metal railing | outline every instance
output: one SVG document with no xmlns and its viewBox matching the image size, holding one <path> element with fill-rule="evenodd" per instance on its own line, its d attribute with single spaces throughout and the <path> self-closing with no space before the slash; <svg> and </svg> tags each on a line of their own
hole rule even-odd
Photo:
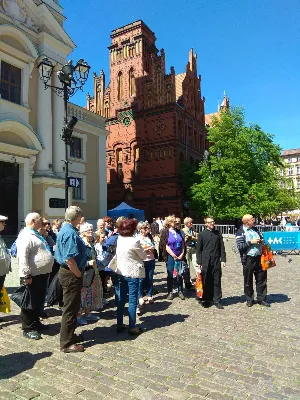
<svg viewBox="0 0 300 400">
<path fill-rule="evenodd" d="M 235 225 L 215 225 L 216 230 L 217 230 L 223 235 L 235 235 L 236 230 Z M 199 233 L 205 229 L 205 225 L 203 224 L 193 224 L 194 229 Z"/>
</svg>

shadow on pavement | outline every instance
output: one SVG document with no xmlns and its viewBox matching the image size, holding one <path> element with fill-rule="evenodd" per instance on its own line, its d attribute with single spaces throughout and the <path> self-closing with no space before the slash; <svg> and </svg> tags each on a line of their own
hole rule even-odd
<svg viewBox="0 0 300 400">
<path fill-rule="evenodd" d="M 224 298 L 222 298 L 221 302 L 223 306 L 228 306 L 240 303 L 244 303 L 246 302 L 246 298 L 243 294 L 242 296 L 232 296 Z"/>
<path fill-rule="evenodd" d="M 102 344 L 110 342 L 130 341 L 135 340 L 138 336 L 130 336 L 127 331 L 120 333 L 116 333 L 116 325 L 110 327 L 98 327 L 92 330 L 82 332 L 85 339 L 85 341 L 83 344 L 85 348 L 91 347 L 97 344 Z M 143 317 L 142 315 L 139 320 L 142 322 L 141 327 L 145 330 L 144 334 L 154 329 L 158 329 L 162 327 L 166 327 L 174 324 L 184 322 L 190 315 L 178 314 L 163 314 L 165 315 L 149 316 Z"/>
<path fill-rule="evenodd" d="M 9 314 L 7 315 L 1 315 L 1 318 L 2 322 L 0 322 L 0 329 L 11 325 L 20 324 L 21 322 L 20 315 L 17 315 Z"/>
<path fill-rule="evenodd" d="M 270 303 L 281 303 L 290 301 L 290 299 L 287 295 L 280 293 L 276 294 L 268 294 L 267 297 L 267 301 Z"/>
<path fill-rule="evenodd" d="M 25 371 L 30 369 L 34 366 L 37 361 L 50 356 L 54 353 L 50 352 L 44 352 L 37 354 L 32 354 L 28 352 L 20 352 L 18 353 L 9 354 L 4 356 L 0 356 L 0 379 L 7 379 L 15 376 Z"/>
<path fill-rule="evenodd" d="M 6 287 L 6 288 L 8 295 L 11 295 L 14 291 L 20 287 L 20 286 L 16 287 Z"/>
</svg>

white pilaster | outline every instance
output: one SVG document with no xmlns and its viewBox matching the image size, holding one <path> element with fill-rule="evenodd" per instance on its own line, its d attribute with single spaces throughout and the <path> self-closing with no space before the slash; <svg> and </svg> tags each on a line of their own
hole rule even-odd
<svg viewBox="0 0 300 400">
<path fill-rule="evenodd" d="M 99 173 L 98 177 L 99 187 L 98 186 L 99 194 L 99 218 L 100 218 L 105 215 L 107 215 L 107 187 L 106 160 L 106 155 L 103 149 L 107 148 L 106 147 L 106 138 L 107 136 L 105 131 L 105 134 L 99 135 L 98 144 L 99 142 L 99 150 L 98 154 L 101 155 L 104 154 L 105 156 L 103 157 L 99 156 L 98 161 L 99 159 Z"/>
<path fill-rule="evenodd" d="M 37 133 L 42 142 L 43 148 L 38 155 L 37 162 L 37 168 L 36 175 L 53 175 L 52 166 L 52 111 L 51 96 L 52 92 L 50 88 L 45 89 L 43 81 L 38 78 L 38 88 L 37 111 Z"/>
<path fill-rule="evenodd" d="M 53 127 L 53 170 L 56 176 L 64 178 L 64 169 L 63 171 L 64 164 L 62 160 L 66 159 L 65 158 L 65 145 L 61 138 L 62 129 L 64 124 L 64 99 L 53 92 Z M 53 83 L 57 88 L 62 86 L 58 78 L 55 70 L 53 73 Z"/>
</svg>

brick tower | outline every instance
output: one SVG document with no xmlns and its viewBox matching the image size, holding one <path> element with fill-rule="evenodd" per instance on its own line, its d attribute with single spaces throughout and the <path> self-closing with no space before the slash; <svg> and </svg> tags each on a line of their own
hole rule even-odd
<svg viewBox="0 0 300 400">
<path fill-rule="evenodd" d="M 196 55 L 191 49 L 185 72 L 176 76 L 173 66 L 166 75 L 165 54 L 163 49 L 159 52 L 155 45 L 155 35 L 143 21 L 137 21 L 111 32 L 112 43 L 109 47 L 110 55 L 110 83 L 105 87 L 105 75 L 102 70 L 99 75 L 94 74 L 94 96 L 87 95 L 87 108 L 107 118 L 107 129 L 110 133 L 107 140 L 107 161 L 108 205 L 110 209 L 123 201 L 135 207 L 144 209 L 147 220 L 155 216 L 165 216 L 173 212 L 180 217 L 184 215 L 184 199 L 179 186 L 179 165 L 182 160 L 191 163 L 199 162 L 207 145 L 204 117 L 204 100 L 201 96 L 201 77 L 197 75 Z"/>
</svg>

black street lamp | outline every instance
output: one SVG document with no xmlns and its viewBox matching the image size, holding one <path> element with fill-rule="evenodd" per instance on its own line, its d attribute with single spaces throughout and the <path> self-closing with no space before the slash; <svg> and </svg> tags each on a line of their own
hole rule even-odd
<svg viewBox="0 0 300 400">
<path fill-rule="evenodd" d="M 212 217 L 213 209 L 213 202 L 212 183 L 212 173 L 211 156 L 210 152 L 207 150 L 205 150 L 203 154 L 203 158 L 204 162 L 208 163 L 209 171 L 210 190 L 210 214 Z M 221 152 L 218 150 L 216 154 L 216 155 L 218 162 L 220 161 L 221 157 Z"/>
<path fill-rule="evenodd" d="M 37 67 L 39 69 L 40 79 L 44 82 L 45 90 L 50 87 L 56 94 L 64 99 L 64 121 L 65 125 L 62 129 L 62 133 L 61 137 L 65 144 L 65 160 L 61 160 L 65 163 L 65 210 L 68 206 L 68 148 L 73 142 L 72 136 L 73 130 L 78 120 L 73 116 L 68 122 L 67 115 L 67 105 L 69 98 L 75 94 L 78 89 L 83 90 L 83 87 L 88 78 L 90 67 L 83 59 L 78 60 L 78 61 L 74 67 L 72 61 L 68 61 L 57 73 L 58 78 L 62 85 L 61 88 L 48 83 L 51 78 L 54 66 L 48 58 L 44 58 Z"/>
</svg>

